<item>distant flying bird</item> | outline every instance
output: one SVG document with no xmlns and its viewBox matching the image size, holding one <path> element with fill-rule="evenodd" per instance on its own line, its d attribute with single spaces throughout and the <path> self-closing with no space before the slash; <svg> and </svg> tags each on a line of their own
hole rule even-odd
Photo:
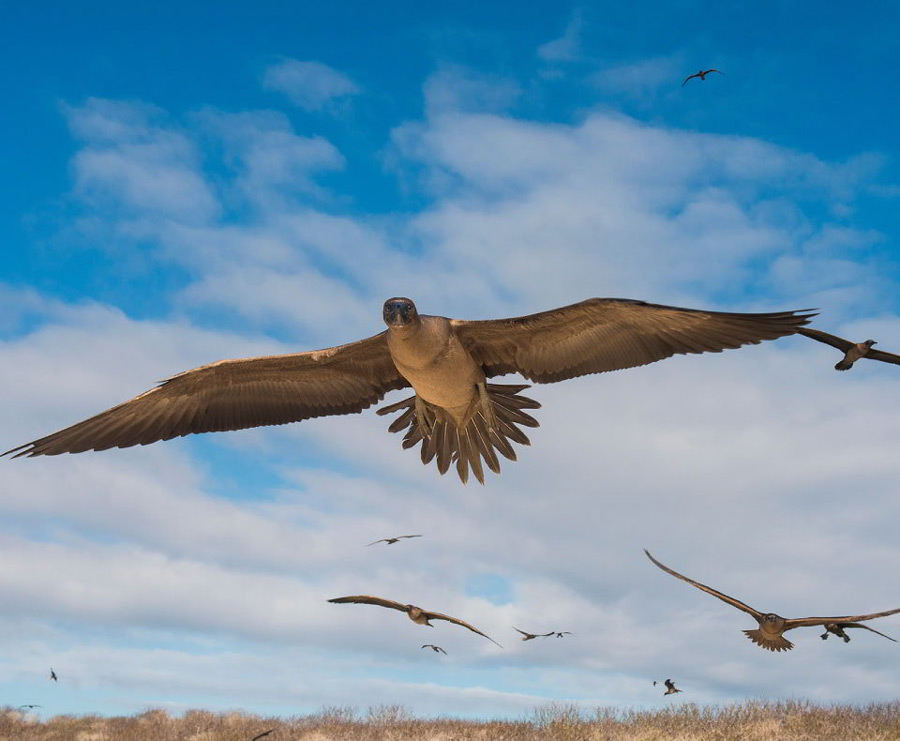
<svg viewBox="0 0 900 741">
<path fill-rule="evenodd" d="M 433 652 L 438 652 L 446 654 L 448 653 L 441 647 L 433 644 L 423 644 L 421 647 L 422 649 L 429 648 L 433 650 Z"/>
<path fill-rule="evenodd" d="M 743 631 L 751 641 L 767 650 L 778 652 L 793 649 L 793 644 L 782 636 L 786 631 L 801 627 L 816 626 L 825 626 L 829 624 L 859 622 L 899 613 L 900 608 L 864 615 L 833 617 L 812 617 L 792 619 L 784 618 L 774 613 L 764 613 L 753 608 L 738 600 L 701 583 L 695 581 L 679 573 L 659 562 L 645 549 L 645 553 L 652 562 L 665 572 L 688 583 L 753 616 L 759 624 L 759 629 Z"/>
<path fill-rule="evenodd" d="M 283 424 L 321 416 L 358 413 L 395 389 L 413 386 L 414 396 L 380 409 L 379 414 L 402 412 L 387 428 L 394 433 L 407 428 L 402 444 L 405 449 L 421 443 L 421 459 L 426 465 L 435 458 L 441 475 L 455 462 L 459 478 L 466 483 L 470 468 L 480 483 L 484 481 L 482 462 L 499 474 L 498 452 L 511 461 L 517 459 L 512 443 L 531 444 L 520 427 L 538 427 L 538 422 L 523 410 L 541 407 L 539 403 L 518 394 L 529 386 L 491 384 L 485 379 L 516 372 L 536 383 L 551 383 L 585 375 L 641 366 L 679 354 L 716 352 L 793 334 L 815 314 L 792 311 L 755 314 L 717 312 L 678 308 L 625 299 L 598 298 L 532 315 L 498 320 L 470 321 L 420 315 L 410 298 L 392 298 L 385 302 L 382 315 L 389 329 L 375 336 L 329 349 L 287 355 L 220 361 L 178 374 L 143 394 L 77 424 L 7 451 L 12 457 L 62 454 L 146 444 L 189 434 Z"/>
<path fill-rule="evenodd" d="M 25 708 L 29 709 L 40 708 L 44 706 L 37 704 L 24 704 L 17 707 L 20 708 Z"/>
<path fill-rule="evenodd" d="M 424 610 L 419 607 L 409 604 L 404 604 L 378 597 L 363 595 L 357 595 L 331 599 L 327 602 L 341 604 L 346 603 L 369 604 L 398 610 L 407 614 L 410 620 L 417 624 L 432 627 L 430 620 L 444 620 L 463 627 L 486 638 L 502 648 L 502 646 L 487 635 L 473 626 L 459 619 L 443 614 Z"/>
<path fill-rule="evenodd" d="M 555 634 L 551 632 L 544 634 L 535 634 L 526 632 L 519 629 L 513 626 L 514 630 L 515 630 L 524 636 L 521 640 L 523 641 L 527 641 L 535 639 L 538 637 L 547 637 Z"/>
<path fill-rule="evenodd" d="M 555 635 L 557 638 L 561 638 L 565 635 L 574 635 L 573 633 L 569 631 L 565 631 L 559 632 L 556 631 L 551 633 L 551 635 Z"/>
<path fill-rule="evenodd" d="M 882 351 L 871 349 L 877 342 L 871 339 L 858 343 L 853 342 L 815 329 L 802 327 L 798 329 L 798 333 L 810 338 L 829 345 L 845 353 L 844 358 L 833 367 L 840 371 L 849 370 L 858 359 L 865 358 L 879 360 L 883 362 L 900 365 L 900 356 Z"/>
<path fill-rule="evenodd" d="M 690 75 L 683 80 L 682 87 L 691 79 L 695 78 L 699 78 L 703 81 L 705 81 L 706 76 L 711 73 L 715 72 L 721 74 L 725 74 L 717 69 L 712 68 L 707 70 L 701 70 L 696 73 Z"/>
<path fill-rule="evenodd" d="M 58 677 L 52 667 L 51 666 L 50 673 L 50 679 L 54 681 L 58 681 Z"/>
<path fill-rule="evenodd" d="M 671 679 L 667 679 L 663 682 L 667 689 L 663 696 L 676 693 L 683 692 L 683 690 L 676 688 L 674 683 Z M 655 687 L 658 683 L 654 680 L 653 684 Z"/>
<path fill-rule="evenodd" d="M 380 539 L 366 545 L 365 548 L 375 544 L 383 542 L 387 543 L 389 545 L 396 543 L 401 539 L 422 537 L 422 535 L 404 535 L 400 536 Z"/>
<path fill-rule="evenodd" d="M 253 737 L 250 741 L 257 741 L 262 738 L 268 736 L 273 733 L 277 729 L 270 729 Z"/>
<path fill-rule="evenodd" d="M 852 622 L 842 622 L 840 623 L 828 623 L 824 625 L 826 632 L 820 636 L 823 640 L 827 639 L 830 633 L 842 638 L 845 643 L 850 642 L 850 637 L 843 631 L 848 628 L 857 628 L 864 629 L 877 634 L 894 642 L 898 642 L 896 640 L 887 635 L 860 623 Z"/>
</svg>

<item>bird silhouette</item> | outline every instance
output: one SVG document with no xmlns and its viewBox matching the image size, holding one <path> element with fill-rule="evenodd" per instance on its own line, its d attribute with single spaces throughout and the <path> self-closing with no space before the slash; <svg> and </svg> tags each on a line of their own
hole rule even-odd
<svg viewBox="0 0 900 741">
<path fill-rule="evenodd" d="M 424 644 L 420 647 L 423 649 L 426 648 L 430 648 L 434 652 L 438 652 L 446 654 L 448 653 L 441 647 L 433 644 Z"/>
<path fill-rule="evenodd" d="M 835 370 L 843 371 L 848 370 L 861 358 L 873 359 L 888 363 L 900 365 L 900 355 L 872 349 L 877 342 L 871 339 L 859 343 L 855 343 L 837 336 L 826 333 L 816 329 L 803 327 L 798 329 L 799 334 L 829 345 L 845 353 L 844 357 L 834 366 Z"/>
<path fill-rule="evenodd" d="M 430 620 L 444 620 L 463 627 L 486 638 L 502 648 L 502 646 L 484 633 L 468 623 L 457 618 L 440 613 L 423 610 L 422 608 L 409 604 L 404 604 L 383 598 L 365 595 L 356 595 L 330 599 L 327 602 L 339 604 L 347 603 L 364 604 L 369 604 L 397 610 L 406 613 L 410 619 L 417 624 L 432 627 Z"/>
<path fill-rule="evenodd" d="M 513 626 L 515 630 L 524 636 L 521 640 L 523 641 L 527 641 L 535 639 L 538 637 L 547 637 L 555 634 L 551 632 L 544 634 L 535 634 L 526 632 L 519 629 Z"/>
<path fill-rule="evenodd" d="M 401 412 L 388 428 L 392 433 L 404 429 L 403 448 L 419 445 L 423 464 L 435 459 L 441 475 L 454 463 L 460 480 L 467 483 L 470 469 L 479 482 L 484 483 L 483 463 L 496 474 L 501 470 L 497 453 L 510 460 L 517 459 L 512 443 L 531 444 L 521 427 L 538 427 L 538 421 L 524 410 L 540 408 L 540 404 L 519 394 L 529 386 L 486 383 L 488 378 L 515 372 L 536 383 L 552 383 L 585 375 L 642 366 L 676 355 L 721 351 L 793 334 L 815 314 L 796 311 L 754 314 L 700 311 L 625 299 L 599 298 L 527 316 L 475 322 L 419 314 L 412 300 L 400 297 L 387 300 L 382 308 L 387 330 L 371 337 L 333 348 L 287 355 L 220 361 L 175 375 L 149 391 L 69 427 L 7 451 L 3 455 L 32 457 L 143 445 L 188 434 L 284 424 L 317 417 L 361 412 L 392 390 L 412 386 L 414 396 L 379 409 L 378 414 Z"/>
<path fill-rule="evenodd" d="M 396 543 L 401 539 L 422 537 L 422 535 L 404 535 L 400 536 L 380 539 L 366 545 L 365 547 L 367 547 L 383 542 L 387 543 L 389 545 Z"/>
<path fill-rule="evenodd" d="M 572 632 L 568 631 L 555 631 L 550 634 L 558 638 L 562 638 L 565 635 L 574 635 Z"/>
<path fill-rule="evenodd" d="M 54 681 L 58 681 L 58 677 L 52 667 L 51 666 L 50 673 L 50 679 Z"/>
<path fill-rule="evenodd" d="M 670 679 L 665 679 L 664 683 L 667 689 L 663 696 L 676 693 L 682 692 L 684 691 L 676 688 L 674 682 Z"/>
<path fill-rule="evenodd" d="M 754 617 L 759 625 L 758 629 L 743 631 L 752 642 L 767 650 L 778 652 L 793 649 L 793 644 L 782 636 L 786 631 L 801 627 L 816 626 L 826 626 L 830 624 L 865 621 L 898 613 L 900 608 L 866 615 L 831 617 L 784 618 L 774 613 L 764 613 L 751 607 L 736 599 L 687 577 L 662 564 L 645 549 L 645 553 L 654 564 L 667 573 L 690 584 L 747 613 Z"/>
<path fill-rule="evenodd" d="M 268 736 L 273 733 L 277 729 L 270 729 L 253 737 L 250 741 L 257 741 L 262 738 Z"/>
<path fill-rule="evenodd" d="M 820 637 L 824 640 L 828 638 L 829 634 L 833 634 L 843 639 L 845 643 L 850 643 L 850 638 L 844 631 L 848 628 L 853 628 L 864 629 L 877 634 L 894 642 L 898 641 L 889 636 L 865 625 L 857 622 L 841 622 L 839 623 L 828 623 L 824 625 L 826 631 Z"/>
<path fill-rule="evenodd" d="M 24 704 L 17 707 L 20 708 L 24 708 L 31 709 L 44 707 L 42 705 L 38 704 Z"/>
<path fill-rule="evenodd" d="M 725 74 L 717 69 L 712 68 L 707 70 L 701 70 L 696 73 L 692 74 L 685 78 L 682 84 L 682 87 L 690 80 L 694 78 L 699 78 L 703 81 L 705 81 L 707 75 L 714 72 L 721 74 Z"/>
</svg>

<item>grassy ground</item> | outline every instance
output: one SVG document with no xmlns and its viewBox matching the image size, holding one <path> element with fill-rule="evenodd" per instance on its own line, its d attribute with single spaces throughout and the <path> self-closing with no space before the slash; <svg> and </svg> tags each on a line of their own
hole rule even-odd
<svg viewBox="0 0 900 741">
<path fill-rule="evenodd" d="M 476 741 L 677 741 L 698 739 L 748 741 L 778 740 L 841 741 L 863 741 L 900 740 L 900 702 L 857 706 L 817 706 L 804 702 L 748 703 L 738 705 L 704 708 L 689 704 L 652 711 L 618 711 L 602 708 L 589 715 L 569 705 L 559 704 L 536 709 L 527 721 L 465 721 L 453 719 L 420 720 L 409 717 L 400 706 L 372 708 L 363 716 L 348 708 L 327 709 L 315 715 L 284 719 L 266 718 L 238 713 L 218 714 L 192 710 L 175 719 L 162 710 L 152 710 L 133 717 L 57 716 L 42 723 L 13 709 L 0 710 L 0 741 L 249 741 L 256 735 L 274 728 L 264 741 Z"/>
</svg>

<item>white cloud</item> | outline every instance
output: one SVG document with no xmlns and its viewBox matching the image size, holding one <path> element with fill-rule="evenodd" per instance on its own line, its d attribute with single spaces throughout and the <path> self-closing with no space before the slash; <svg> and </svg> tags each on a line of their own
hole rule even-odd
<svg viewBox="0 0 900 741">
<path fill-rule="evenodd" d="M 294 105 L 309 111 L 316 111 L 324 109 L 335 101 L 361 93 L 356 83 L 346 75 L 320 62 L 291 59 L 284 60 L 267 68 L 263 78 L 263 88 L 284 93 Z"/>
<path fill-rule="evenodd" d="M 547 42 L 539 46 L 537 52 L 539 57 L 546 62 L 569 62 L 578 60 L 581 56 L 581 36 L 583 32 L 584 22 L 583 15 L 580 10 L 576 10 L 569 21 L 562 36 Z"/>
</svg>

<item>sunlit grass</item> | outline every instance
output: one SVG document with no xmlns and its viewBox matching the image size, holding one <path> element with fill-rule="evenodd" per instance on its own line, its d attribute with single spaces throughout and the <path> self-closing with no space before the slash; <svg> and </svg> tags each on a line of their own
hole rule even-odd
<svg viewBox="0 0 900 741">
<path fill-rule="evenodd" d="M 12 708 L 0 709 L 0 741 L 248 741 L 262 732 L 274 729 L 265 741 L 403 741 L 407 739 L 421 741 L 685 741 L 696 739 L 748 741 L 780 740 L 839 741 L 900 739 L 900 701 L 862 706 L 819 706 L 804 701 L 772 703 L 750 702 L 735 705 L 702 707 L 688 703 L 649 711 L 619 711 L 610 707 L 587 712 L 572 704 L 556 703 L 536 708 L 527 719 L 512 721 L 473 721 L 453 719 L 415 719 L 400 705 L 379 706 L 362 713 L 351 707 L 328 707 L 313 715 L 284 718 L 268 718 L 239 713 L 213 713 L 193 709 L 176 718 L 161 710 L 151 710 L 132 717 L 58 716 L 42 721 Z"/>
</svg>

